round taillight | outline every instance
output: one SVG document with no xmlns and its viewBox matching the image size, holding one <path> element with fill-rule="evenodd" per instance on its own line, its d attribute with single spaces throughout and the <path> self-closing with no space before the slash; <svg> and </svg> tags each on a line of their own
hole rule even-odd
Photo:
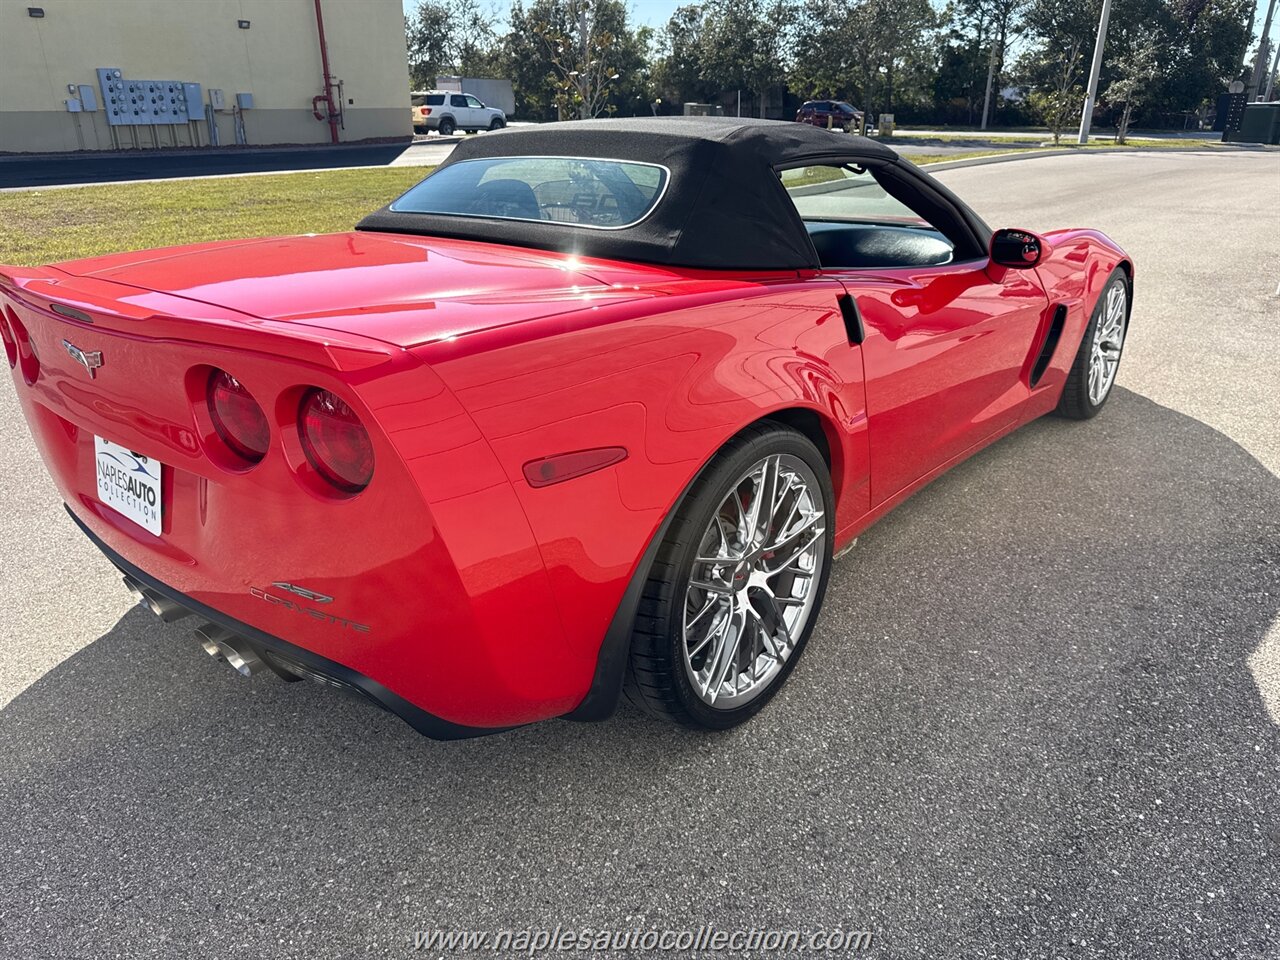
<svg viewBox="0 0 1280 960">
<path fill-rule="evenodd" d="M 16 340 L 7 315 L 13 312 L 6 306 L 0 314 L 0 337 L 3 341 L 5 350 L 10 368 L 16 367 L 18 356 Z"/>
<path fill-rule="evenodd" d="M 11 310 L 6 310 L 6 316 L 10 335 L 14 342 L 14 351 L 16 355 L 16 364 L 20 367 L 26 384 L 34 384 L 39 376 L 40 362 L 33 343 L 26 329 Z"/>
<path fill-rule="evenodd" d="M 222 442 L 238 457 L 254 465 L 262 460 L 268 450 L 270 431 L 265 413 L 241 382 L 225 371 L 216 370 L 211 374 L 208 386 L 208 409 L 215 431 Z"/>
<path fill-rule="evenodd" d="M 367 486 L 373 474 L 374 462 L 373 448 L 368 432 L 350 406 L 332 392 L 313 387 L 302 397 L 299 413 L 299 431 L 302 448 L 309 463 L 325 481 L 345 493 L 357 493 Z"/>
</svg>

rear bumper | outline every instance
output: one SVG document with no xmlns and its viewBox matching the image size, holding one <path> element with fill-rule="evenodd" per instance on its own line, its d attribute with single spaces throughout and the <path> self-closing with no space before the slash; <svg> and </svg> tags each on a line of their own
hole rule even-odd
<svg viewBox="0 0 1280 960">
<path fill-rule="evenodd" d="M 198 602 L 216 625 L 251 645 L 250 636 L 281 638 L 343 668 L 327 674 L 361 677 L 357 690 L 380 685 L 427 714 L 463 728 L 501 729 L 562 715 L 581 702 L 590 685 L 600 634 L 571 645 L 549 587 L 546 568 L 513 484 L 473 422 L 427 365 L 398 347 L 305 327 L 292 331 L 269 330 L 229 311 L 104 281 L 78 278 L 28 270 L 0 286 L 5 321 L 24 334 L 23 364 L 10 370 L 22 412 L 61 498 L 110 554 L 149 573 L 139 583 L 161 582 L 158 594 L 189 610 Z M 369 428 L 378 471 L 369 488 L 357 496 L 337 496 L 317 481 L 297 439 L 297 397 L 309 385 L 342 395 Z M 206 385 L 215 366 L 248 383 L 270 422 L 271 444 L 265 457 L 249 469 L 227 460 L 207 420 Z M 161 529 L 157 535 L 123 516 L 99 496 L 96 449 L 98 436 L 161 462 Z M 106 362 L 93 376 L 62 345 L 64 338 L 80 351 L 101 352 Z M 430 719 L 395 704 L 390 708 L 420 729 Z M 329 597 L 319 609 L 305 594 Z M 89 318 L 68 317 L 53 305 Z M 397 704 L 383 692 L 372 699 Z"/>
<path fill-rule="evenodd" d="M 123 574 L 197 615 L 247 640 L 256 647 L 287 663 L 296 664 L 320 680 L 350 689 L 398 717 L 419 733 L 435 740 L 457 740 L 504 732 L 512 727 L 472 727 L 449 722 L 418 707 L 374 680 L 346 666 L 253 627 L 189 597 L 127 561 L 107 545 L 67 506 L 68 515 L 86 536 Z"/>
</svg>

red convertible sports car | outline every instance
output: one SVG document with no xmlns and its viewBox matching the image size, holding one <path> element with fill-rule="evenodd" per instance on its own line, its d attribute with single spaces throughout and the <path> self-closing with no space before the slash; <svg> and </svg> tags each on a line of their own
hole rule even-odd
<svg viewBox="0 0 1280 960">
<path fill-rule="evenodd" d="M 552 717 L 602 720 L 624 694 L 650 713 L 701 728 L 728 728 L 754 715 L 783 685 L 815 627 L 832 563 L 867 526 L 953 464 L 1043 413 L 1091 418 L 1108 399 L 1128 325 L 1133 263 L 1097 231 L 992 230 L 946 188 L 878 143 L 797 124 L 713 117 L 556 123 L 467 140 L 429 177 L 346 233 L 222 242 L 99 257 L 35 269 L 0 267 L 0 328 L 24 414 L 73 520 L 118 568 L 141 601 L 166 621 L 194 614 L 204 647 L 247 675 L 262 670 L 354 689 L 432 737 L 472 736 Z"/>
</svg>

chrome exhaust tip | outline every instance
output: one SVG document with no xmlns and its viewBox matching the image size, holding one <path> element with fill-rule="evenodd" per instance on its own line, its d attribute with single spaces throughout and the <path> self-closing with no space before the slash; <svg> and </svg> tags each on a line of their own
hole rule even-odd
<svg viewBox="0 0 1280 960">
<path fill-rule="evenodd" d="M 191 611 L 186 608 L 146 587 L 126 575 L 123 579 L 124 584 L 139 604 L 166 623 L 174 622 L 191 615 Z"/>
<path fill-rule="evenodd" d="M 254 647 L 242 638 L 212 623 L 206 623 L 196 629 L 195 633 L 203 648 L 211 657 L 224 661 L 243 677 L 251 677 L 266 666 Z"/>
</svg>

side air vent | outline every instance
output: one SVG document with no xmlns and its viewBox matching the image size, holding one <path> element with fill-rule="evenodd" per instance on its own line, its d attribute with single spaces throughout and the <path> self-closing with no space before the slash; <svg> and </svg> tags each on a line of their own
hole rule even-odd
<svg viewBox="0 0 1280 960">
<path fill-rule="evenodd" d="M 853 344 L 862 344 L 865 337 L 865 331 L 860 313 L 853 297 L 847 293 L 837 297 L 847 334 L 849 342 Z"/>
<path fill-rule="evenodd" d="M 1031 372 L 1029 385 L 1034 388 L 1042 377 L 1048 366 L 1053 356 L 1061 336 L 1066 317 L 1067 309 L 1064 305 L 1059 305 L 1055 308 L 1053 316 L 1039 353 Z"/>
</svg>

